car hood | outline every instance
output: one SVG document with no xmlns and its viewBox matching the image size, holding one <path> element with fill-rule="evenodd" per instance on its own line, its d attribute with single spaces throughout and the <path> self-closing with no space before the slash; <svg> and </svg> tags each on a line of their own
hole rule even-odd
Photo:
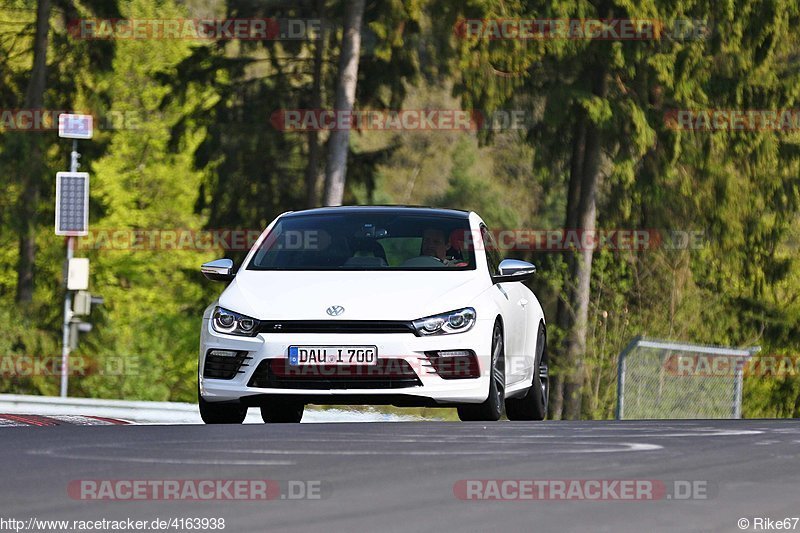
<svg viewBox="0 0 800 533">
<path fill-rule="evenodd" d="M 219 306 L 262 320 L 312 320 L 329 319 L 352 320 L 410 320 L 465 307 L 490 284 L 488 279 L 481 281 L 477 271 L 435 272 L 396 271 L 392 272 L 336 271 L 315 272 L 301 271 L 263 271 L 241 270 L 220 297 Z M 343 306 L 345 311 L 339 316 L 333 318 L 325 312 L 330 306 Z"/>
</svg>

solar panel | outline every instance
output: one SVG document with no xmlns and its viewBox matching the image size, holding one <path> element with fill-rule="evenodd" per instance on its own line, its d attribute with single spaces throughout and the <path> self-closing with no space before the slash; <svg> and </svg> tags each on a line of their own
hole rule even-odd
<svg viewBox="0 0 800 533">
<path fill-rule="evenodd" d="M 56 178 L 56 192 L 55 231 L 56 235 L 80 236 L 88 234 L 88 210 L 89 188 L 89 174 L 85 172 L 58 172 Z"/>
</svg>

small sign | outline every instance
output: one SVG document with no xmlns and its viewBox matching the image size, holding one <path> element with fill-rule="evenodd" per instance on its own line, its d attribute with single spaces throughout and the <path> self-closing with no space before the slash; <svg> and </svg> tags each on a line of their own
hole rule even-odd
<svg viewBox="0 0 800 533">
<path fill-rule="evenodd" d="M 93 135 L 93 119 L 92 115 L 73 114 L 60 114 L 58 127 L 59 137 L 75 139 L 91 139 Z"/>
<path fill-rule="evenodd" d="M 88 234 L 89 182 L 89 174 L 85 172 L 58 172 L 56 178 L 55 232 L 56 235 L 73 236 L 84 236 Z"/>
</svg>

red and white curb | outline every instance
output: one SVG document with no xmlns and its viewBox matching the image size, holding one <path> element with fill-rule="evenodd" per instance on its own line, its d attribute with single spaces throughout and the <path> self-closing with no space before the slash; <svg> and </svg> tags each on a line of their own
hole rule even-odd
<svg viewBox="0 0 800 533">
<path fill-rule="evenodd" d="M 0 414 L 0 427 L 14 427 L 37 426 L 41 427 L 50 426 L 70 425 L 91 426 L 124 425 L 130 424 L 130 422 L 123 420 L 111 418 L 92 416 L 70 415 L 55 415 L 49 416 L 21 414 Z"/>
</svg>

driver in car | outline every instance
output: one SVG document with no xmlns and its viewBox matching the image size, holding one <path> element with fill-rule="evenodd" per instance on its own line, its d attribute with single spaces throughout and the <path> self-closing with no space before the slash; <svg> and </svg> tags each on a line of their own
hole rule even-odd
<svg viewBox="0 0 800 533">
<path fill-rule="evenodd" d="M 434 228 L 426 228 L 423 233 L 423 237 L 421 249 L 421 255 L 426 256 L 434 257 L 443 262 L 445 261 L 447 249 L 448 248 L 444 232 L 441 230 Z"/>
<path fill-rule="evenodd" d="M 421 255 L 435 258 L 447 266 L 465 266 L 466 264 L 461 256 L 460 250 L 461 248 L 458 237 L 457 232 L 453 232 L 448 240 L 445 236 L 445 231 L 435 228 L 426 228 L 423 233 L 423 238 L 421 248 Z"/>
</svg>

